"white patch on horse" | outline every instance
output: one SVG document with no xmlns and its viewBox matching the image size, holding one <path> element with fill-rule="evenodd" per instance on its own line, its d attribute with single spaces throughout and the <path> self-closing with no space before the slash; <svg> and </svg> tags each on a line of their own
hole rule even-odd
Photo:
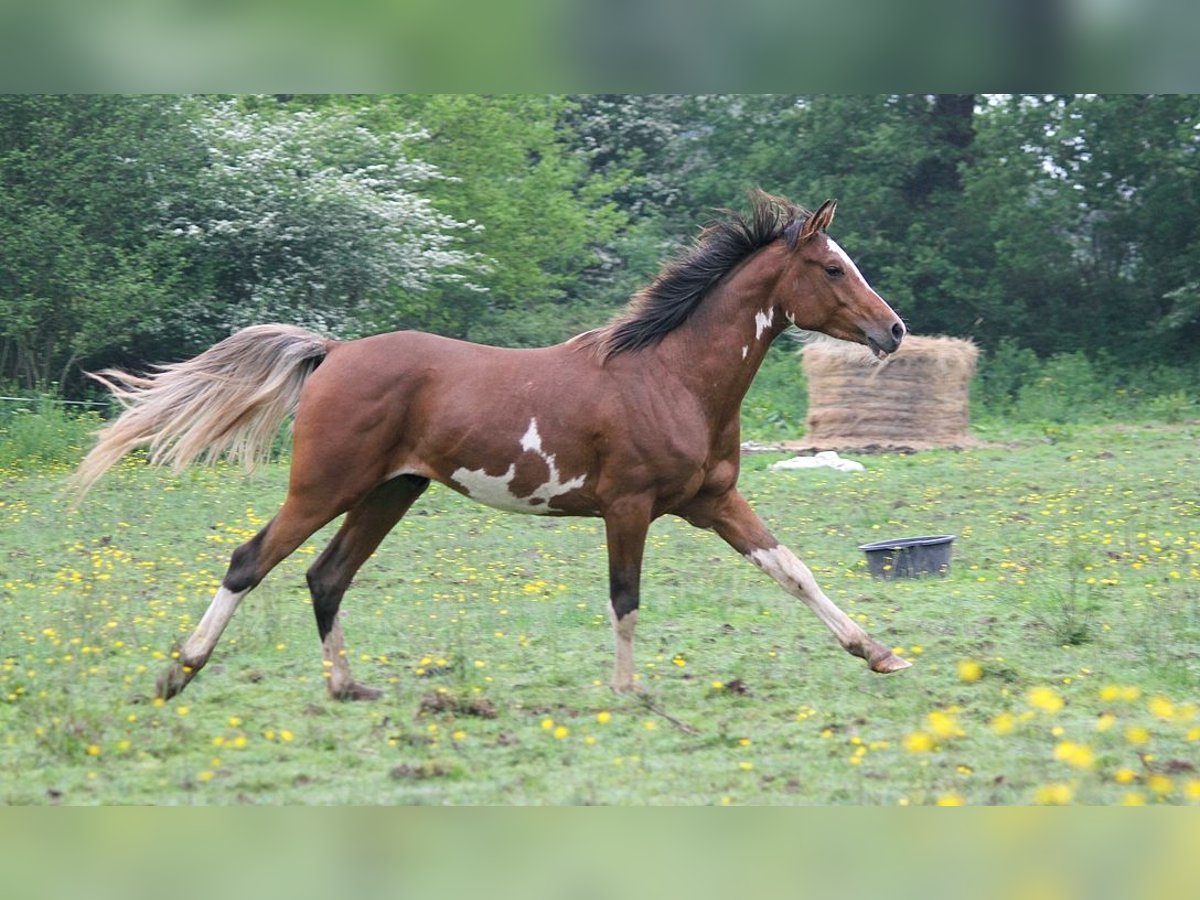
<svg viewBox="0 0 1200 900">
<path fill-rule="evenodd" d="M 520 443 L 523 450 L 528 451 L 532 451 L 544 456 L 541 445 L 541 439 L 537 427 L 536 418 L 532 418 L 528 428 Z"/>
<path fill-rule="evenodd" d="M 741 355 L 743 360 L 747 359 L 748 351 L 748 346 L 743 345 L 741 349 Z"/>
<path fill-rule="evenodd" d="M 774 307 L 755 314 L 755 321 L 756 330 L 755 339 L 760 339 L 765 331 L 769 329 L 773 321 L 774 315 Z"/>
<path fill-rule="evenodd" d="M 518 497 L 511 491 L 511 484 L 516 474 L 516 463 L 511 463 L 502 475 L 489 475 L 484 469 L 472 470 L 461 467 L 450 476 L 471 498 L 490 506 L 508 511 L 539 514 L 550 513 L 549 503 L 552 499 L 581 487 L 586 482 L 586 473 L 563 481 L 557 467 L 555 454 L 545 452 L 535 418 L 531 418 L 530 424 L 519 442 L 522 453 L 533 453 L 542 459 L 548 469 L 548 480 L 526 496 Z"/>
<path fill-rule="evenodd" d="M 853 273 L 866 284 L 865 279 L 854 262 L 844 250 L 831 238 L 827 238 L 829 250 L 837 257 L 843 268 L 848 273 Z"/>
<path fill-rule="evenodd" d="M 746 558 L 777 581 L 786 591 L 804 602 L 836 636 L 844 648 L 854 644 L 864 646 L 868 639 L 865 631 L 845 614 L 819 587 L 809 568 L 789 549 L 781 544 L 771 548 L 757 548 L 745 554 Z"/>
<path fill-rule="evenodd" d="M 198 625 L 180 649 L 180 663 L 185 666 L 194 667 L 202 666 L 208 659 L 242 599 L 249 589 L 238 592 L 231 591 L 222 585 L 218 590 Z"/>
</svg>

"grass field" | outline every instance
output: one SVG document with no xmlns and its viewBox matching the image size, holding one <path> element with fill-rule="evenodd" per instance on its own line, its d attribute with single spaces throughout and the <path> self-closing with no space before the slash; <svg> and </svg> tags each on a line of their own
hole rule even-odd
<svg viewBox="0 0 1200 900">
<path fill-rule="evenodd" d="M 282 497 L 287 470 L 276 465 L 251 478 L 226 468 L 192 470 L 177 478 L 130 461 L 108 475 L 77 512 L 60 500 L 66 468 L 0 471 L 0 803 L 787 804 L 1200 804 L 1200 444 L 1200 425 L 1072 427 L 1052 434 L 986 434 L 997 445 L 970 451 L 863 457 L 864 473 L 767 471 L 772 455 L 747 457 L 740 486 L 773 529 L 811 566 L 830 597 L 915 664 L 901 675 L 877 676 L 840 649 L 814 616 L 712 536 L 666 518 L 650 534 L 636 655 L 650 703 L 611 694 L 603 529 L 593 520 L 554 520 L 498 514 L 434 487 L 361 572 L 344 605 L 348 645 L 358 678 L 388 690 L 376 703 L 340 704 L 327 699 L 303 573 L 331 533 L 318 535 L 247 598 L 206 670 L 174 702 L 155 702 L 152 685 L 172 643 L 195 626 L 223 572 L 229 553 L 271 517 Z M 856 545 L 884 537 L 942 533 L 958 534 L 951 574 L 941 580 L 872 581 Z"/>
</svg>

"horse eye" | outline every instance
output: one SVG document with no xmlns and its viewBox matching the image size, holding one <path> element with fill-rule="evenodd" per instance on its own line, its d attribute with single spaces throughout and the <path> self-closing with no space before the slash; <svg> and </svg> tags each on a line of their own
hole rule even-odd
<svg viewBox="0 0 1200 900">
<path fill-rule="evenodd" d="M 824 267 L 826 274 L 831 277 L 839 277 L 845 274 L 842 267 L 834 265 Z"/>
</svg>

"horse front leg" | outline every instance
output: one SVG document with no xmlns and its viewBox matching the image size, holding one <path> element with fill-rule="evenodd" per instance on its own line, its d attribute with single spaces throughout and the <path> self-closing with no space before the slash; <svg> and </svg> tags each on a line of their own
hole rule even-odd
<svg viewBox="0 0 1200 900">
<path fill-rule="evenodd" d="M 853 655 L 865 659 L 873 671 L 881 673 L 895 672 L 909 667 L 911 663 L 897 656 L 886 646 L 872 638 L 821 590 L 808 567 L 788 548 L 779 542 L 765 526 L 740 493 L 735 490 L 722 496 L 699 503 L 685 513 L 684 518 L 698 527 L 713 529 L 736 550 L 779 583 L 786 591 L 804 602 L 833 633 L 842 647 Z"/>
<path fill-rule="evenodd" d="M 640 578 L 645 542 L 651 519 L 649 504 L 637 502 L 617 505 L 604 515 L 605 521 L 609 568 L 610 605 L 609 612 L 615 638 L 615 655 L 612 688 L 615 692 L 624 693 L 635 689 L 633 677 L 633 640 L 637 622 L 640 599 Z"/>
</svg>

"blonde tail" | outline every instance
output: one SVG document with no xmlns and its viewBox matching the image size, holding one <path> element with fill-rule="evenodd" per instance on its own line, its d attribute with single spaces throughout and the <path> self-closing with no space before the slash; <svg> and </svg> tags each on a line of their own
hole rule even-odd
<svg viewBox="0 0 1200 900">
<path fill-rule="evenodd" d="M 295 410 L 303 383 L 324 357 L 332 341 L 304 329 L 277 323 L 244 328 L 192 359 L 161 367 L 144 376 L 111 369 L 88 375 L 108 388 L 126 409 L 114 422 L 97 432 L 98 441 L 71 479 L 80 498 L 108 468 L 136 446 L 148 445 L 150 464 L 168 465 L 178 471 L 202 456 L 207 463 L 224 454 L 250 468 L 267 458 L 281 422 Z"/>
</svg>

